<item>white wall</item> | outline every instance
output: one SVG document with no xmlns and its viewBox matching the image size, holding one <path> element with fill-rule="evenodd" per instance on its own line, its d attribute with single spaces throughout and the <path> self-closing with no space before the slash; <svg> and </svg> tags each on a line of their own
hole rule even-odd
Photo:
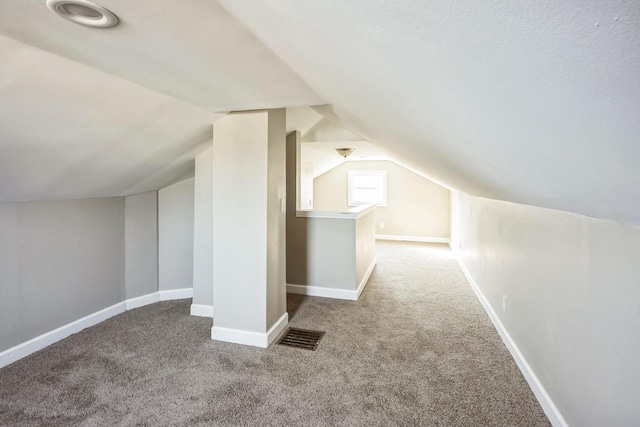
<svg viewBox="0 0 640 427">
<path fill-rule="evenodd" d="M 130 299 L 158 291 L 158 200 L 156 191 L 153 191 L 125 197 L 125 298 Z"/>
<path fill-rule="evenodd" d="M 159 254 L 159 290 L 164 290 L 192 288 L 193 284 L 193 254 L 194 242 L 193 238 L 194 226 L 194 178 L 190 178 L 159 190 L 158 194 Z"/>
<path fill-rule="evenodd" d="M 300 205 L 300 209 L 306 210 L 310 210 L 314 208 L 313 202 L 314 198 L 313 189 L 314 191 L 314 167 L 312 162 L 308 162 L 302 161 L 300 169 L 300 197 L 299 201 Z"/>
<path fill-rule="evenodd" d="M 355 237 L 356 283 L 359 287 L 363 280 L 368 279 L 367 274 L 370 274 L 372 266 L 376 259 L 375 250 L 375 224 L 376 218 L 375 211 L 356 219 L 355 229 Z"/>
<path fill-rule="evenodd" d="M 450 191 L 390 161 L 348 161 L 314 179 L 313 202 L 314 209 L 335 211 L 348 210 L 348 170 L 387 170 L 387 206 L 379 206 L 376 211 L 376 235 L 414 236 L 432 238 L 448 238 L 450 229 Z M 384 229 L 380 224 L 384 222 Z"/>
<path fill-rule="evenodd" d="M 61 326 L 124 300 L 124 197 L 24 203 L 0 204 L 0 352 Z"/>
<path fill-rule="evenodd" d="M 212 166 L 213 160 L 212 147 L 197 156 L 195 162 L 194 203 L 194 218 L 193 278 L 193 304 L 209 306 L 213 307 L 213 200 L 213 183 Z"/>
<path fill-rule="evenodd" d="M 287 268 L 287 284 L 351 290 L 355 290 L 357 286 L 356 267 L 356 221 L 351 219 L 301 218 L 295 218 L 295 211 L 288 216 L 287 225 L 288 229 Z"/>
<path fill-rule="evenodd" d="M 300 132 L 296 131 L 287 135 L 287 176 L 286 180 L 287 190 L 287 244 L 286 251 L 287 255 L 286 274 L 287 284 L 294 285 L 355 291 L 375 260 L 375 250 L 374 227 L 375 213 L 371 212 L 358 219 L 339 219 L 296 217 L 296 209 L 301 206 L 301 201 L 296 199 L 301 193 L 301 180 L 302 170 Z"/>
<path fill-rule="evenodd" d="M 571 426 L 610 426 L 637 425 L 640 419 L 640 366 L 638 360 L 640 353 L 640 228 L 559 211 L 473 197 L 455 192 L 452 196 L 452 246 L 522 354 L 566 421 Z"/>
</svg>

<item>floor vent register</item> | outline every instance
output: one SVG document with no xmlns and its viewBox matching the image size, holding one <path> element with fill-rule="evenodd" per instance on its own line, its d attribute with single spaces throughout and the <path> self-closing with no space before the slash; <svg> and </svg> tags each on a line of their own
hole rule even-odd
<svg viewBox="0 0 640 427">
<path fill-rule="evenodd" d="M 315 351 L 325 332 L 293 328 L 289 328 L 283 336 L 278 342 L 279 345 L 282 345 Z"/>
</svg>

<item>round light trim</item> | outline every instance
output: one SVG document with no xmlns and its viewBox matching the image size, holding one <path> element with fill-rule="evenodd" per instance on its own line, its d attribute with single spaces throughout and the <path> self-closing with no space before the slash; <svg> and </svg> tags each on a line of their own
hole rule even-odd
<svg viewBox="0 0 640 427">
<path fill-rule="evenodd" d="M 117 25 L 119 19 L 113 13 L 103 7 L 86 0 L 47 0 L 46 4 L 49 9 L 61 17 L 72 22 L 83 25 L 92 27 L 107 28 Z"/>
</svg>

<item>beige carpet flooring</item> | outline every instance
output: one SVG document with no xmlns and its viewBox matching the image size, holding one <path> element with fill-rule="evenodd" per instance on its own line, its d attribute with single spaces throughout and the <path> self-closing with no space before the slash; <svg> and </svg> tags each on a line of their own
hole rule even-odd
<svg viewBox="0 0 640 427">
<path fill-rule="evenodd" d="M 288 306 L 292 326 L 327 331 L 316 352 L 273 345 L 266 349 L 210 341 L 211 320 L 189 316 L 190 300 L 163 302 L 132 310 L 79 333 L 0 370 L 0 425 L 33 426 L 77 425 L 90 426 L 121 425 L 324 426 L 546 426 L 550 424 L 446 246 L 438 245 L 384 242 L 377 245 L 378 264 L 359 302 L 289 295 Z"/>
</svg>

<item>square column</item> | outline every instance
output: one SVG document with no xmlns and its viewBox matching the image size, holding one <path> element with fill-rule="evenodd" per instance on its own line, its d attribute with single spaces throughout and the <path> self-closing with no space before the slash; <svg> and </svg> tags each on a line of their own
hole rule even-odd
<svg viewBox="0 0 640 427">
<path fill-rule="evenodd" d="M 267 347 L 284 329 L 288 323 L 286 308 L 286 241 L 285 218 L 286 212 L 285 109 L 231 113 L 214 124 L 213 151 L 213 288 L 214 317 L 211 339 L 263 347 Z"/>
</svg>

